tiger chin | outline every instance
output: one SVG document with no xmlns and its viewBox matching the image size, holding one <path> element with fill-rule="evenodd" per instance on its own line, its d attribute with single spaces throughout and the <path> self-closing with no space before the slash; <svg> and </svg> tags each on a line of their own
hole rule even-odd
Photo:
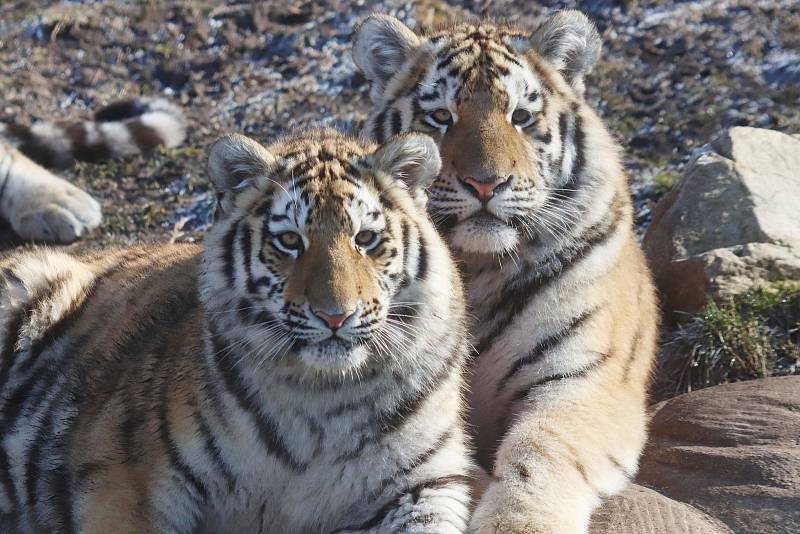
<svg viewBox="0 0 800 534">
<path fill-rule="evenodd" d="M 26 240 L 50 243 L 69 243 L 84 236 L 100 225 L 102 218 L 101 205 L 86 192 L 48 170 L 67 168 L 76 161 L 96 161 L 148 153 L 158 146 L 175 147 L 184 141 L 186 130 L 186 122 L 181 109 L 163 99 L 142 97 L 114 102 L 97 111 L 93 120 L 53 123 L 41 121 L 30 126 L 14 123 L 0 124 L 0 218 L 9 223 L 17 235 Z"/>
<path fill-rule="evenodd" d="M 465 444 L 462 414 L 463 371 L 466 350 L 462 285 L 447 248 L 426 216 L 422 192 L 440 172 L 439 152 L 431 139 L 419 134 L 402 135 L 379 146 L 323 129 L 290 136 L 266 146 L 239 135 L 224 136 L 209 149 L 208 173 L 219 195 L 216 219 L 203 245 L 169 245 L 110 250 L 77 257 L 49 250 L 22 251 L 2 260 L 0 273 L 0 532 L 164 533 L 217 532 L 398 533 L 459 533 L 467 530 L 471 460 Z"/>
<path fill-rule="evenodd" d="M 472 365 L 468 408 L 480 465 L 486 470 L 486 486 L 471 520 L 472 533 L 585 533 L 601 497 L 619 492 L 635 474 L 646 435 L 646 393 L 655 352 L 658 315 L 652 280 L 634 236 L 630 194 L 619 156 L 620 148 L 583 97 L 586 79 L 600 56 L 601 40 L 593 24 L 578 11 L 561 11 L 534 30 L 503 23 L 484 22 L 462 23 L 417 35 L 396 18 L 373 14 L 358 25 L 353 41 L 353 59 L 370 84 L 373 106 L 362 135 L 379 141 L 401 132 L 421 132 L 433 136 L 441 150 L 442 171 L 429 190 L 429 212 L 462 266 L 478 356 Z"/>
</svg>

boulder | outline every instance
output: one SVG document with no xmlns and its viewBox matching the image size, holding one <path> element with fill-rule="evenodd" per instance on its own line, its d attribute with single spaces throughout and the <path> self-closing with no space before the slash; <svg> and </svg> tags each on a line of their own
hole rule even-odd
<svg viewBox="0 0 800 534">
<path fill-rule="evenodd" d="M 729 528 L 690 505 L 673 500 L 657 492 L 639 485 L 632 485 L 618 495 L 606 499 L 593 516 L 589 534 L 728 534 L 733 533 Z"/>
<path fill-rule="evenodd" d="M 800 532 L 800 376 L 765 378 L 764 379 L 717 386 L 682 395 L 656 405 L 653 409 L 650 438 L 642 459 L 638 480 L 670 498 L 690 505 L 724 523 L 735 532 L 787 534 Z"/>
<path fill-rule="evenodd" d="M 663 295 L 665 310 L 695 312 L 706 303 L 707 295 L 718 296 L 747 289 L 759 278 L 775 279 L 787 273 L 796 275 L 800 259 L 800 139 L 774 131 L 745 127 L 727 129 L 717 140 L 697 151 L 679 183 L 657 205 L 643 244 L 657 283 Z"/>
</svg>

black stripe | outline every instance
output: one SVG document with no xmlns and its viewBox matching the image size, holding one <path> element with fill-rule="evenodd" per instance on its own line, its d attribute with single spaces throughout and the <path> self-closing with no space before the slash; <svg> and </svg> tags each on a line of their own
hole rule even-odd
<svg viewBox="0 0 800 534">
<path fill-rule="evenodd" d="M 394 109 L 391 120 L 391 132 L 394 136 L 402 131 L 402 120 L 401 113 L 399 109 Z"/>
<path fill-rule="evenodd" d="M 20 331 L 24 324 L 27 314 L 25 308 L 19 308 L 16 312 L 12 319 L 7 323 L 6 332 L 6 337 L 2 354 L 2 367 L 0 367 L 0 391 L 2 391 L 9 377 L 12 368 L 16 359 L 15 347 L 20 335 Z"/>
<path fill-rule="evenodd" d="M 555 160 L 553 172 L 560 176 L 561 167 L 564 159 L 567 141 L 568 120 L 568 116 L 566 112 L 561 112 L 559 115 L 558 122 L 560 142 L 561 143 L 559 157 Z"/>
<path fill-rule="evenodd" d="M 72 280 L 70 276 L 62 274 L 39 289 L 29 298 L 26 304 L 28 315 L 25 322 L 28 322 L 35 312 L 39 311 L 43 304 L 62 291 L 65 285 Z M 42 351 L 43 346 L 39 339 L 33 342 L 27 358 L 20 364 L 18 371 L 21 373 L 26 373 L 34 365 Z M 35 351 L 33 346 L 35 343 Z"/>
<path fill-rule="evenodd" d="M 12 429 L 14 424 L 26 405 L 25 401 L 32 389 L 41 378 L 45 377 L 45 385 L 52 385 L 56 378 L 54 369 L 47 371 L 46 367 L 42 366 L 31 375 L 10 395 L 4 395 L 6 402 L 3 408 L 0 412 L 0 416 L 3 424 L 0 428 L 0 442 L 5 432 Z M 38 404 L 47 392 L 48 387 L 44 387 L 39 391 L 39 395 L 32 399 Z"/>
<path fill-rule="evenodd" d="M 285 442 L 279 434 L 277 426 L 270 416 L 256 404 L 251 393 L 244 384 L 235 363 L 236 358 L 233 358 L 225 344 L 218 334 L 212 332 L 212 342 L 216 366 L 222 376 L 224 385 L 227 391 L 236 399 L 239 406 L 242 410 L 250 414 L 256 425 L 259 437 L 268 452 L 275 456 L 295 472 L 303 472 L 307 466 L 293 457 L 286 446 Z"/>
<path fill-rule="evenodd" d="M 73 156 L 76 160 L 88 162 L 96 162 L 110 157 L 112 153 L 110 148 L 104 139 L 100 137 L 93 143 L 89 143 L 88 130 L 94 126 L 89 122 L 82 122 L 66 126 L 64 129 L 68 138 L 70 139 Z"/>
<path fill-rule="evenodd" d="M 639 351 L 642 340 L 642 323 L 640 317 L 640 321 L 638 324 L 632 339 L 630 350 L 623 367 L 623 382 L 628 383 L 630 379 L 630 371 Z M 640 283 L 639 300 L 639 304 L 641 301 L 641 296 L 642 288 L 645 284 Z"/>
<path fill-rule="evenodd" d="M 381 419 L 381 431 L 385 433 L 393 432 L 399 429 L 407 420 L 411 418 L 420 410 L 432 393 L 437 390 L 439 386 L 449 378 L 460 359 L 456 357 L 451 357 L 434 376 L 431 377 L 423 387 L 412 395 L 405 398 L 400 401 L 394 411 L 388 414 L 382 414 Z"/>
<path fill-rule="evenodd" d="M 51 482 L 52 493 L 55 500 L 54 505 L 61 519 L 62 528 L 65 533 L 70 534 L 76 531 L 75 524 L 73 517 L 73 504 L 72 500 L 73 486 L 73 479 L 70 467 L 64 462 L 52 471 Z M 61 436 L 61 452 L 62 458 L 67 458 L 68 454 L 65 449 L 70 442 L 69 438 L 65 436 Z M 71 430 L 73 427 L 73 418 L 71 418 L 66 426 Z"/>
<path fill-rule="evenodd" d="M 482 354 L 497 338 L 516 317 L 520 313 L 525 309 L 536 294 L 552 282 L 559 273 L 554 272 L 546 276 L 534 276 L 522 285 L 518 285 L 519 280 L 513 280 L 502 289 L 498 297 L 496 306 L 485 316 L 490 319 L 496 317 L 505 312 L 502 317 L 488 334 L 482 337 L 481 341 L 476 348 L 477 354 Z"/>
<path fill-rule="evenodd" d="M 375 126 L 373 132 L 376 142 L 380 144 L 385 141 L 385 136 L 384 134 L 385 126 L 384 124 L 386 116 L 388 110 L 384 109 L 377 115 L 374 122 Z"/>
<path fill-rule="evenodd" d="M 207 421 L 203 415 L 198 409 L 193 414 L 199 429 L 200 435 L 203 441 L 204 448 L 207 454 L 211 459 L 225 480 L 228 488 L 231 492 L 235 490 L 236 480 L 222 457 L 222 452 L 216 441 L 216 439 L 212 433 Z"/>
<path fill-rule="evenodd" d="M 610 358 L 610 353 L 598 353 L 599 357 L 594 361 L 587 365 L 573 372 L 567 373 L 559 373 L 548 376 L 533 382 L 518 390 L 509 398 L 511 403 L 517 402 L 525 398 L 533 388 L 555 381 L 570 378 L 583 378 L 591 371 L 597 368 Z"/>
<path fill-rule="evenodd" d="M 498 393 L 503 389 L 511 378 L 523 367 L 531 364 L 535 362 L 547 352 L 558 347 L 564 341 L 572 336 L 574 332 L 593 316 L 597 310 L 596 308 L 584 312 L 577 316 L 571 318 L 568 323 L 557 332 L 548 336 L 540 341 L 524 356 L 516 361 L 498 383 L 497 388 Z"/>
<path fill-rule="evenodd" d="M 195 494 L 194 499 L 203 502 L 208 498 L 208 491 L 203 482 L 194 474 L 189 466 L 184 462 L 179 449 L 171 434 L 171 426 L 168 415 L 168 401 L 167 397 L 170 380 L 165 380 L 161 390 L 158 409 L 159 425 L 159 436 L 164 446 L 167 458 L 173 470 L 180 474 L 187 484 L 191 486 Z"/>
<path fill-rule="evenodd" d="M 410 277 L 408 271 L 410 240 L 410 228 L 407 221 L 404 218 L 401 222 L 401 239 L 403 247 L 403 258 L 402 260 L 403 276 L 399 285 L 400 289 L 407 287 L 410 283 Z"/>
<path fill-rule="evenodd" d="M 252 261 L 252 243 L 253 229 L 251 225 L 247 224 L 242 236 L 242 247 L 243 261 L 246 277 L 247 291 L 252 294 L 258 294 L 258 285 L 253 277 L 251 261 Z"/>
<path fill-rule="evenodd" d="M 422 492 L 427 489 L 436 489 L 452 485 L 463 485 L 469 488 L 472 480 L 471 477 L 464 475 L 449 475 L 424 481 L 409 489 L 408 492 L 412 495 L 414 504 L 418 502 Z"/>
<path fill-rule="evenodd" d="M 463 53 L 472 49 L 474 43 L 470 43 L 466 45 L 456 49 L 452 51 L 445 57 L 438 62 L 436 68 L 438 71 L 446 67 L 458 56 Z"/>
<path fill-rule="evenodd" d="M 427 463 L 434 455 L 446 445 L 452 434 L 452 429 L 448 429 L 441 434 L 434 442 L 431 446 L 415 458 L 411 460 L 408 465 L 398 470 L 392 475 L 383 479 L 379 485 L 378 489 L 372 493 L 372 496 L 367 499 L 371 502 L 378 498 L 391 485 L 398 486 L 397 481 L 407 478 L 413 471 Z"/>
<path fill-rule="evenodd" d="M 3 486 L 2 490 L 5 495 L 7 495 L 11 503 L 11 509 L 14 510 L 18 508 L 18 502 L 10 471 L 10 465 L 7 453 L 3 447 L 0 447 L 0 482 Z"/>
<path fill-rule="evenodd" d="M 575 158 L 570 173 L 570 177 L 564 186 L 567 190 L 563 192 L 566 196 L 571 197 L 576 193 L 581 176 L 585 163 L 585 132 L 583 128 L 583 118 L 578 114 L 574 120 L 573 131 L 573 142 L 575 146 Z"/>
<path fill-rule="evenodd" d="M 63 407 L 62 402 L 64 396 L 63 391 L 52 398 L 37 430 L 32 444 L 29 444 L 27 459 L 24 471 L 25 494 L 27 507 L 31 512 L 30 516 L 36 528 L 43 526 L 38 521 L 37 504 L 44 505 L 48 504 L 48 499 L 37 499 L 37 486 L 40 479 L 47 476 L 50 471 L 42 469 L 40 464 L 43 447 L 46 441 L 50 443 L 52 439 L 54 416 L 55 412 Z"/>
<path fill-rule="evenodd" d="M 222 257 L 224 273 L 228 281 L 229 287 L 234 287 L 235 283 L 235 266 L 234 249 L 235 239 L 241 219 L 236 219 L 231 225 L 228 231 L 225 235 L 222 244 L 222 249 L 223 255 Z"/>
<path fill-rule="evenodd" d="M 375 528 L 382 523 L 390 512 L 397 508 L 398 504 L 398 499 L 393 499 L 388 502 L 379 509 L 371 518 L 357 526 L 352 525 L 332 531 L 331 534 L 335 534 L 343 532 L 359 531 L 363 531 Z"/>
<path fill-rule="evenodd" d="M 415 225 L 415 229 L 417 230 L 419 246 L 419 250 L 417 262 L 417 270 L 415 278 L 419 280 L 426 278 L 428 271 L 428 256 L 427 243 L 420 228 Z"/>
<path fill-rule="evenodd" d="M 102 122 L 112 122 L 121 121 L 142 115 L 150 110 L 150 104 L 143 99 L 130 99 L 115 101 L 99 109 L 95 114 L 95 120 Z"/>
</svg>

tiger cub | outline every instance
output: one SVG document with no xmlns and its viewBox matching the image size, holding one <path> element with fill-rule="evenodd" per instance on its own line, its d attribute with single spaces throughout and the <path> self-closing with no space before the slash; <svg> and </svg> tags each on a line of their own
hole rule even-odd
<svg viewBox="0 0 800 534">
<path fill-rule="evenodd" d="M 79 258 L 46 250 L 18 253 L 1 263 L 0 329 L 0 532 L 162 533 L 225 532 L 315 533 L 344 532 L 458 533 L 466 530 L 469 501 L 466 476 L 470 468 L 461 415 L 462 368 L 465 356 L 464 304 L 459 277 L 445 245 L 426 216 L 419 192 L 430 184 L 441 168 L 437 147 L 430 138 L 415 133 L 401 136 L 378 147 L 328 131 L 315 131 L 263 146 L 243 136 L 225 136 L 210 148 L 208 172 L 220 196 L 217 218 L 207 237 L 204 251 L 195 246 L 168 245 L 107 251 Z"/>
<path fill-rule="evenodd" d="M 433 135 L 441 151 L 443 170 L 430 191 L 430 213 L 463 266 L 468 306 L 475 319 L 471 326 L 479 354 L 472 368 L 469 418 L 475 430 L 478 460 L 491 476 L 471 522 L 473 532 L 584 533 L 601 496 L 618 492 L 635 473 L 646 435 L 646 393 L 655 350 L 657 310 L 650 274 L 632 231 L 632 212 L 628 185 L 620 163 L 618 146 L 583 97 L 585 78 L 598 59 L 602 42 L 593 24 L 580 12 L 566 11 L 555 15 L 534 32 L 503 23 L 462 24 L 419 36 L 394 18 L 378 15 L 363 20 L 354 38 L 354 60 L 370 82 L 375 107 L 365 126 L 365 136 L 380 140 L 399 132 L 417 131 Z"/>
<path fill-rule="evenodd" d="M 162 99 L 154 98 L 140 98 L 112 103 L 95 113 L 95 120 L 61 124 L 39 122 L 29 127 L 19 124 L 0 124 L 0 217 L 9 223 L 22 239 L 56 243 L 70 243 L 99 225 L 102 217 L 100 204 L 87 193 L 47 170 L 43 166 L 60 169 L 66 168 L 76 160 L 93 161 L 111 157 L 123 157 L 147 152 L 162 144 L 168 147 L 178 146 L 184 141 L 186 125 L 183 114 L 179 108 Z"/>
</svg>

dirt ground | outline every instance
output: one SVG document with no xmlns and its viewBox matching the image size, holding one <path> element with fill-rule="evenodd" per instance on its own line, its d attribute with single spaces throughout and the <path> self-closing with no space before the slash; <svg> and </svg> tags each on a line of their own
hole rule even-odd
<svg viewBox="0 0 800 534">
<path fill-rule="evenodd" d="M 190 119 L 190 134 L 185 146 L 147 156 L 98 164 L 81 164 L 63 174 L 101 200 L 105 217 L 102 227 L 78 246 L 89 247 L 140 240 L 197 240 L 209 223 L 213 203 L 204 174 L 204 148 L 218 135 L 236 130 L 263 140 L 293 128 L 321 123 L 355 131 L 369 108 L 364 81 L 350 60 L 348 40 L 357 19 L 373 11 L 388 12 L 415 26 L 466 14 L 507 18 L 532 27 L 557 6 L 580 8 L 596 21 L 606 42 L 603 59 L 588 83 L 588 97 L 626 148 L 626 165 L 630 174 L 640 227 L 647 225 L 652 204 L 678 174 L 693 150 L 724 126 L 749 125 L 800 133 L 800 3 L 793 0 L 711 2 L 624 1 L 536 2 L 527 0 L 461 1 L 452 6 L 429 0 L 420 3 L 387 1 L 257 2 L 166 1 L 68 2 L 1 0 L 0 5 L 0 122 L 26 122 L 84 117 L 113 99 L 154 94 L 170 97 L 183 106 Z M 17 243 L 6 228 L 0 235 L 3 248 Z"/>
</svg>

